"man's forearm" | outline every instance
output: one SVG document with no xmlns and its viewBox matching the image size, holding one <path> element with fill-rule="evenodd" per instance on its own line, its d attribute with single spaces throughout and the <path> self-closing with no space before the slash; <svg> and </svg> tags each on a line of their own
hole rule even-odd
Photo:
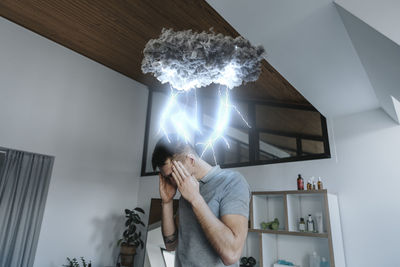
<svg viewBox="0 0 400 267">
<path fill-rule="evenodd" d="M 240 256 L 241 251 L 242 247 L 242 243 L 239 236 L 236 236 L 234 232 L 213 214 L 201 195 L 197 200 L 192 203 L 192 207 L 195 214 L 207 238 L 215 250 L 219 255 L 223 261 L 225 265 L 230 265 L 237 261 L 238 255 Z"/>
<path fill-rule="evenodd" d="M 174 250 L 177 244 L 177 229 L 174 221 L 173 214 L 173 201 L 171 201 L 167 203 L 162 203 L 162 233 L 164 240 L 165 245 L 167 250 Z"/>
</svg>

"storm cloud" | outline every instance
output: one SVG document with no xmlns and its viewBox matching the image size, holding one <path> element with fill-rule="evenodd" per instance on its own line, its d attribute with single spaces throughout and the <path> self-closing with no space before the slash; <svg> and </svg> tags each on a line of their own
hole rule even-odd
<svg viewBox="0 0 400 267">
<path fill-rule="evenodd" d="M 151 73 L 162 83 L 170 83 L 173 88 L 180 90 L 189 90 L 193 88 L 200 88 L 215 83 L 224 85 L 231 89 L 244 83 L 257 80 L 261 71 L 261 60 L 263 59 L 264 49 L 262 46 L 252 46 L 249 41 L 240 36 L 235 38 L 212 32 L 204 32 L 198 33 L 191 30 L 179 31 L 175 31 L 171 29 L 163 29 L 159 38 L 149 40 L 145 47 L 143 52 L 144 56 L 142 63 L 142 69 L 143 73 Z"/>
</svg>

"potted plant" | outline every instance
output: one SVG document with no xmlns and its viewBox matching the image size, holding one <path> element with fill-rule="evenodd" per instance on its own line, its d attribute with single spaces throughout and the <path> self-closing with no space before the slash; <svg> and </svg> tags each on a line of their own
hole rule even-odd
<svg viewBox="0 0 400 267">
<path fill-rule="evenodd" d="M 135 254 L 136 254 L 136 250 L 139 246 L 143 249 L 144 243 L 141 237 L 141 232 L 137 230 L 137 225 L 145 226 L 140 217 L 139 213 L 145 214 L 142 208 L 137 207 L 132 210 L 125 209 L 125 214 L 126 220 L 125 224 L 126 228 L 121 239 L 119 239 L 117 244 L 121 246 L 120 248 L 121 264 L 123 266 L 133 266 L 133 262 Z"/>
<path fill-rule="evenodd" d="M 73 258 L 72 260 L 68 257 L 67 256 L 67 260 L 68 264 L 66 265 L 62 265 L 65 267 L 81 267 L 80 264 L 76 258 Z M 91 263 L 89 260 L 89 263 L 86 263 L 86 259 L 85 261 L 84 257 L 81 257 L 82 267 L 91 267 Z"/>
</svg>

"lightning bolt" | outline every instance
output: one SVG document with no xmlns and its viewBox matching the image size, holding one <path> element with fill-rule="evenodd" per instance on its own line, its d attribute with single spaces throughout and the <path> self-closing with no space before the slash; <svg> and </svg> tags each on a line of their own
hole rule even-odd
<svg viewBox="0 0 400 267">
<path fill-rule="evenodd" d="M 172 126 L 173 130 L 188 143 L 190 142 L 190 137 L 191 133 L 196 132 L 202 134 L 198 121 L 198 108 L 197 93 L 196 89 L 190 90 L 178 90 L 170 86 L 170 93 L 161 115 L 159 126 L 159 133 L 162 132 L 166 137 L 169 142 L 171 142 L 169 138 L 167 129 Z M 202 158 L 207 151 L 211 149 L 215 163 L 217 163 L 214 146 L 217 141 L 222 140 L 228 149 L 230 149 L 230 145 L 224 134 L 229 126 L 230 119 L 232 111 L 235 111 L 236 113 L 246 125 L 249 129 L 251 127 L 239 110 L 231 101 L 229 94 L 230 90 L 228 86 L 230 80 L 235 79 L 236 76 L 234 66 L 233 64 L 229 64 L 225 69 L 221 81 L 225 86 L 224 91 L 219 85 L 218 92 L 218 106 L 215 123 L 213 130 L 204 143 L 203 141 L 195 145 L 203 145 L 203 150 L 200 156 Z M 190 92 L 194 92 L 194 111 L 188 112 L 187 108 L 191 105 L 188 100 Z M 178 98 L 182 94 L 186 94 L 186 104 L 179 103 Z M 166 75 L 171 78 L 175 75 L 175 70 L 165 70 Z"/>
<path fill-rule="evenodd" d="M 216 115 L 217 119 L 216 118 L 214 129 L 213 131 L 205 142 L 200 142 L 195 145 L 203 145 L 204 147 L 200 157 L 202 158 L 204 156 L 205 152 L 211 149 L 215 163 L 216 165 L 217 163 L 215 154 L 214 145 L 218 140 L 222 139 L 226 145 L 227 148 L 230 149 L 230 144 L 224 136 L 225 130 L 229 127 L 230 116 L 233 109 L 239 116 L 242 120 L 247 126 L 247 127 L 252 128 L 249 124 L 245 119 L 236 106 L 231 103 L 229 92 L 230 89 L 227 86 L 224 93 L 221 92 L 221 86 L 218 90 L 219 101 L 218 110 Z"/>
</svg>

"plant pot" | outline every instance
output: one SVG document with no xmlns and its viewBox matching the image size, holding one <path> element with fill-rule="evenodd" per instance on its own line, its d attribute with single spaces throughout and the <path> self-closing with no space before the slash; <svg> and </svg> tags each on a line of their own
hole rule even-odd
<svg viewBox="0 0 400 267">
<path fill-rule="evenodd" d="M 133 267 L 134 257 L 136 253 L 136 247 L 131 245 L 122 244 L 120 250 L 121 262 L 121 266 Z"/>
</svg>

